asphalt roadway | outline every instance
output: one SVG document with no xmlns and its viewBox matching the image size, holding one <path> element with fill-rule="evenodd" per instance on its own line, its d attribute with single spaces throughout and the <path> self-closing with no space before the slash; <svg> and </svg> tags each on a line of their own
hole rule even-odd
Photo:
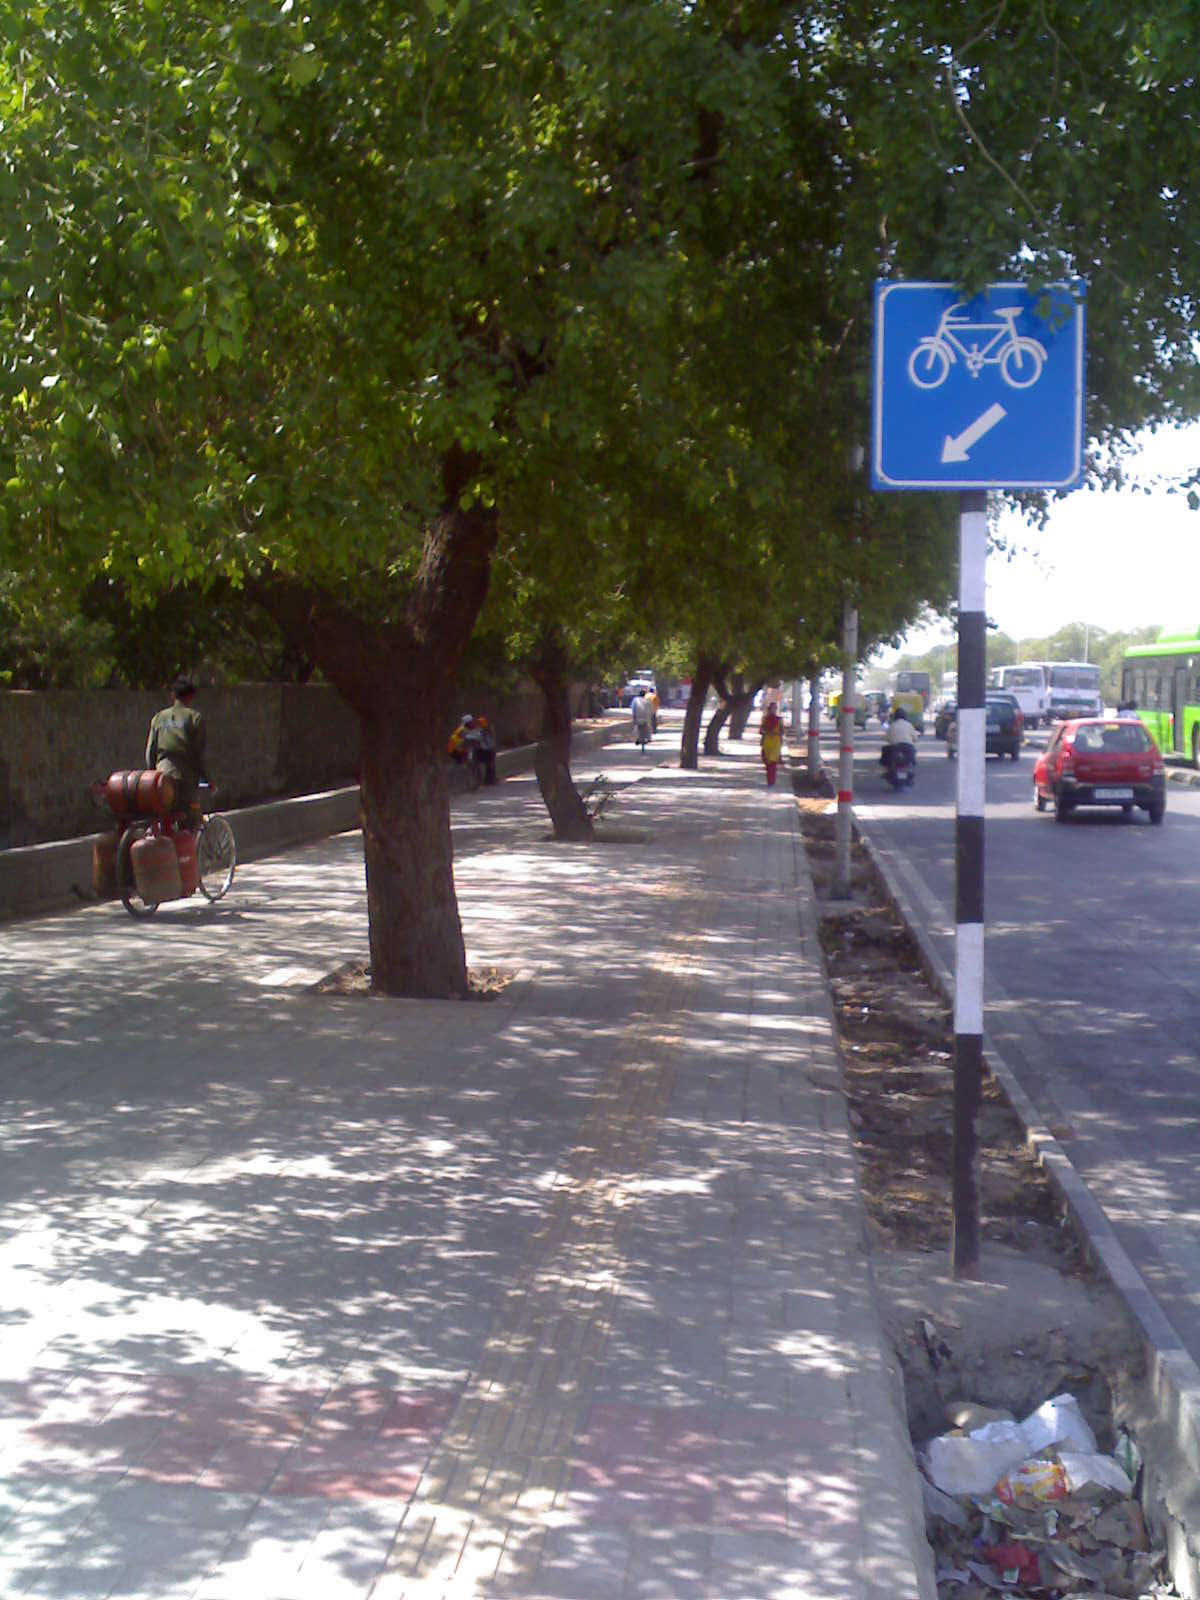
<svg viewBox="0 0 1200 1600">
<path fill-rule="evenodd" d="M 1200 1112 L 1200 988 L 1195 927 L 1200 894 L 1200 793 L 1179 769 L 1168 784 L 1166 822 L 1155 828 L 1141 811 L 1126 820 L 1118 810 L 1082 812 L 1063 825 L 1032 807 L 1032 768 L 1044 736 L 1034 735 L 1017 760 L 989 758 L 986 778 L 985 1029 L 1090 1190 L 1194 1361 L 1200 1359 L 1200 1174 L 1196 1133 Z M 858 731 L 855 780 L 857 818 L 947 965 L 953 970 L 955 765 L 931 735 L 922 740 L 916 789 L 893 795 L 878 776 L 879 734 Z"/>
</svg>

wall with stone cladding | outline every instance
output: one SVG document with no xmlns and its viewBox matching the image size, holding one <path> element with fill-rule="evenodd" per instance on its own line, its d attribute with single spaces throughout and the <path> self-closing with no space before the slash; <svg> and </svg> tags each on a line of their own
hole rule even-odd
<svg viewBox="0 0 1200 1600">
<path fill-rule="evenodd" d="M 89 834 L 104 826 L 108 813 L 93 806 L 88 791 L 92 782 L 114 770 L 141 768 L 150 718 L 166 701 L 162 692 L 116 691 L 0 691 L 0 850 Z M 209 771 L 219 786 L 221 807 L 238 807 L 277 797 L 317 792 L 356 780 L 359 766 L 360 735 L 357 718 L 333 688 L 326 685 L 263 684 L 199 689 L 195 703 L 206 719 Z M 501 699 L 484 689 L 469 687 L 459 692 L 460 709 L 490 717 L 501 749 L 535 741 L 541 723 L 541 698 L 533 687 Z M 572 690 L 572 708 L 581 715 L 587 698 L 585 685 Z"/>
<path fill-rule="evenodd" d="M 142 766 L 149 720 L 167 702 L 161 692 L 119 691 L 0 692 L 0 849 L 93 833 L 108 814 L 93 807 L 88 791 L 91 783 L 111 771 Z M 317 791 L 354 780 L 358 767 L 359 733 L 357 719 L 334 690 L 326 685 L 260 685 L 200 689 L 196 702 L 208 725 L 208 763 L 223 805 L 236 806 L 283 795 Z"/>
</svg>

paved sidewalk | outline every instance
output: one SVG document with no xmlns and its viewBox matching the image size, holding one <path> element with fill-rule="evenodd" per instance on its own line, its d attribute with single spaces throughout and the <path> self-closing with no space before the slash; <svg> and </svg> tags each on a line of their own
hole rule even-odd
<svg viewBox="0 0 1200 1600">
<path fill-rule="evenodd" d="M 531 780 L 515 780 L 455 804 L 457 872 L 470 961 L 511 977 L 499 1000 L 460 1005 L 312 995 L 308 984 L 366 951 L 359 837 L 341 836 L 244 869 L 221 907 L 184 903 L 136 925 L 111 905 L 0 929 L 2 1073 L 9 1104 L 0 1150 L 0 1595 L 201 1600 L 419 1600 L 490 1595 L 542 1600 L 926 1600 L 935 1592 L 894 1371 L 882 1348 L 806 872 L 790 795 L 766 791 L 749 742 L 691 774 L 670 766 L 663 737 L 646 758 L 617 746 L 601 759 L 622 793 L 611 826 L 646 831 L 648 843 L 554 846 Z"/>
</svg>

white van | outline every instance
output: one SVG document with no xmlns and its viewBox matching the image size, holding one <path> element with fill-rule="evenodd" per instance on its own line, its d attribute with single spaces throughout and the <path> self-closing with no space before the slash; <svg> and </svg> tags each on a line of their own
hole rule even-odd
<svg viewBox="0 0 1200 1600">
<path fill-rule="evenodd" d="M 1049 719 L 1050 704 L 1045 666 L 1039 663 L 1025 663 L 994 668 L 989 677 L 989 687 L 1015 695 L 1022 712 L 1026 728 L 1032 728 Z"/>
<path fill-rule="evenodd" d="M 1104 716 L 1104 707 L 1100 689 L 1100 667 L 1094 664 L 1079 662 L 1049 662 L 1038 664 L 1045 670 L 1048 696 L 1048 716 L 1050 720 L 1064 720 L 1074 717 Z"/>
</svg>

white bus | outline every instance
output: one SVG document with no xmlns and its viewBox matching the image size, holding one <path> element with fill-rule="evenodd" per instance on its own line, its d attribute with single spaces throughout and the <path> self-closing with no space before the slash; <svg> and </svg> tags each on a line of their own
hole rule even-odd
<svg viewBox="0 0 1200 1600">
<path fill-rule="evenodd" d="M 1036 664 L 1045 671 L 1048 699 L 1047 720 L 1064 720 L 1074 717 L 1103 716 L 1104 708 L 1100 687 L 1100 666 L 1082 662 L 1044 662 Z"/>
<path fill-rule="evenodd" d="M 1013 694 L 1017 699 L 1027 728 L 1032 728 L 1049 719 L 1049 699 L 1045 665 L 1038 662 L 1003 666 L 993 669 L 989 675 L 989 687 Z"/>
</svg>

